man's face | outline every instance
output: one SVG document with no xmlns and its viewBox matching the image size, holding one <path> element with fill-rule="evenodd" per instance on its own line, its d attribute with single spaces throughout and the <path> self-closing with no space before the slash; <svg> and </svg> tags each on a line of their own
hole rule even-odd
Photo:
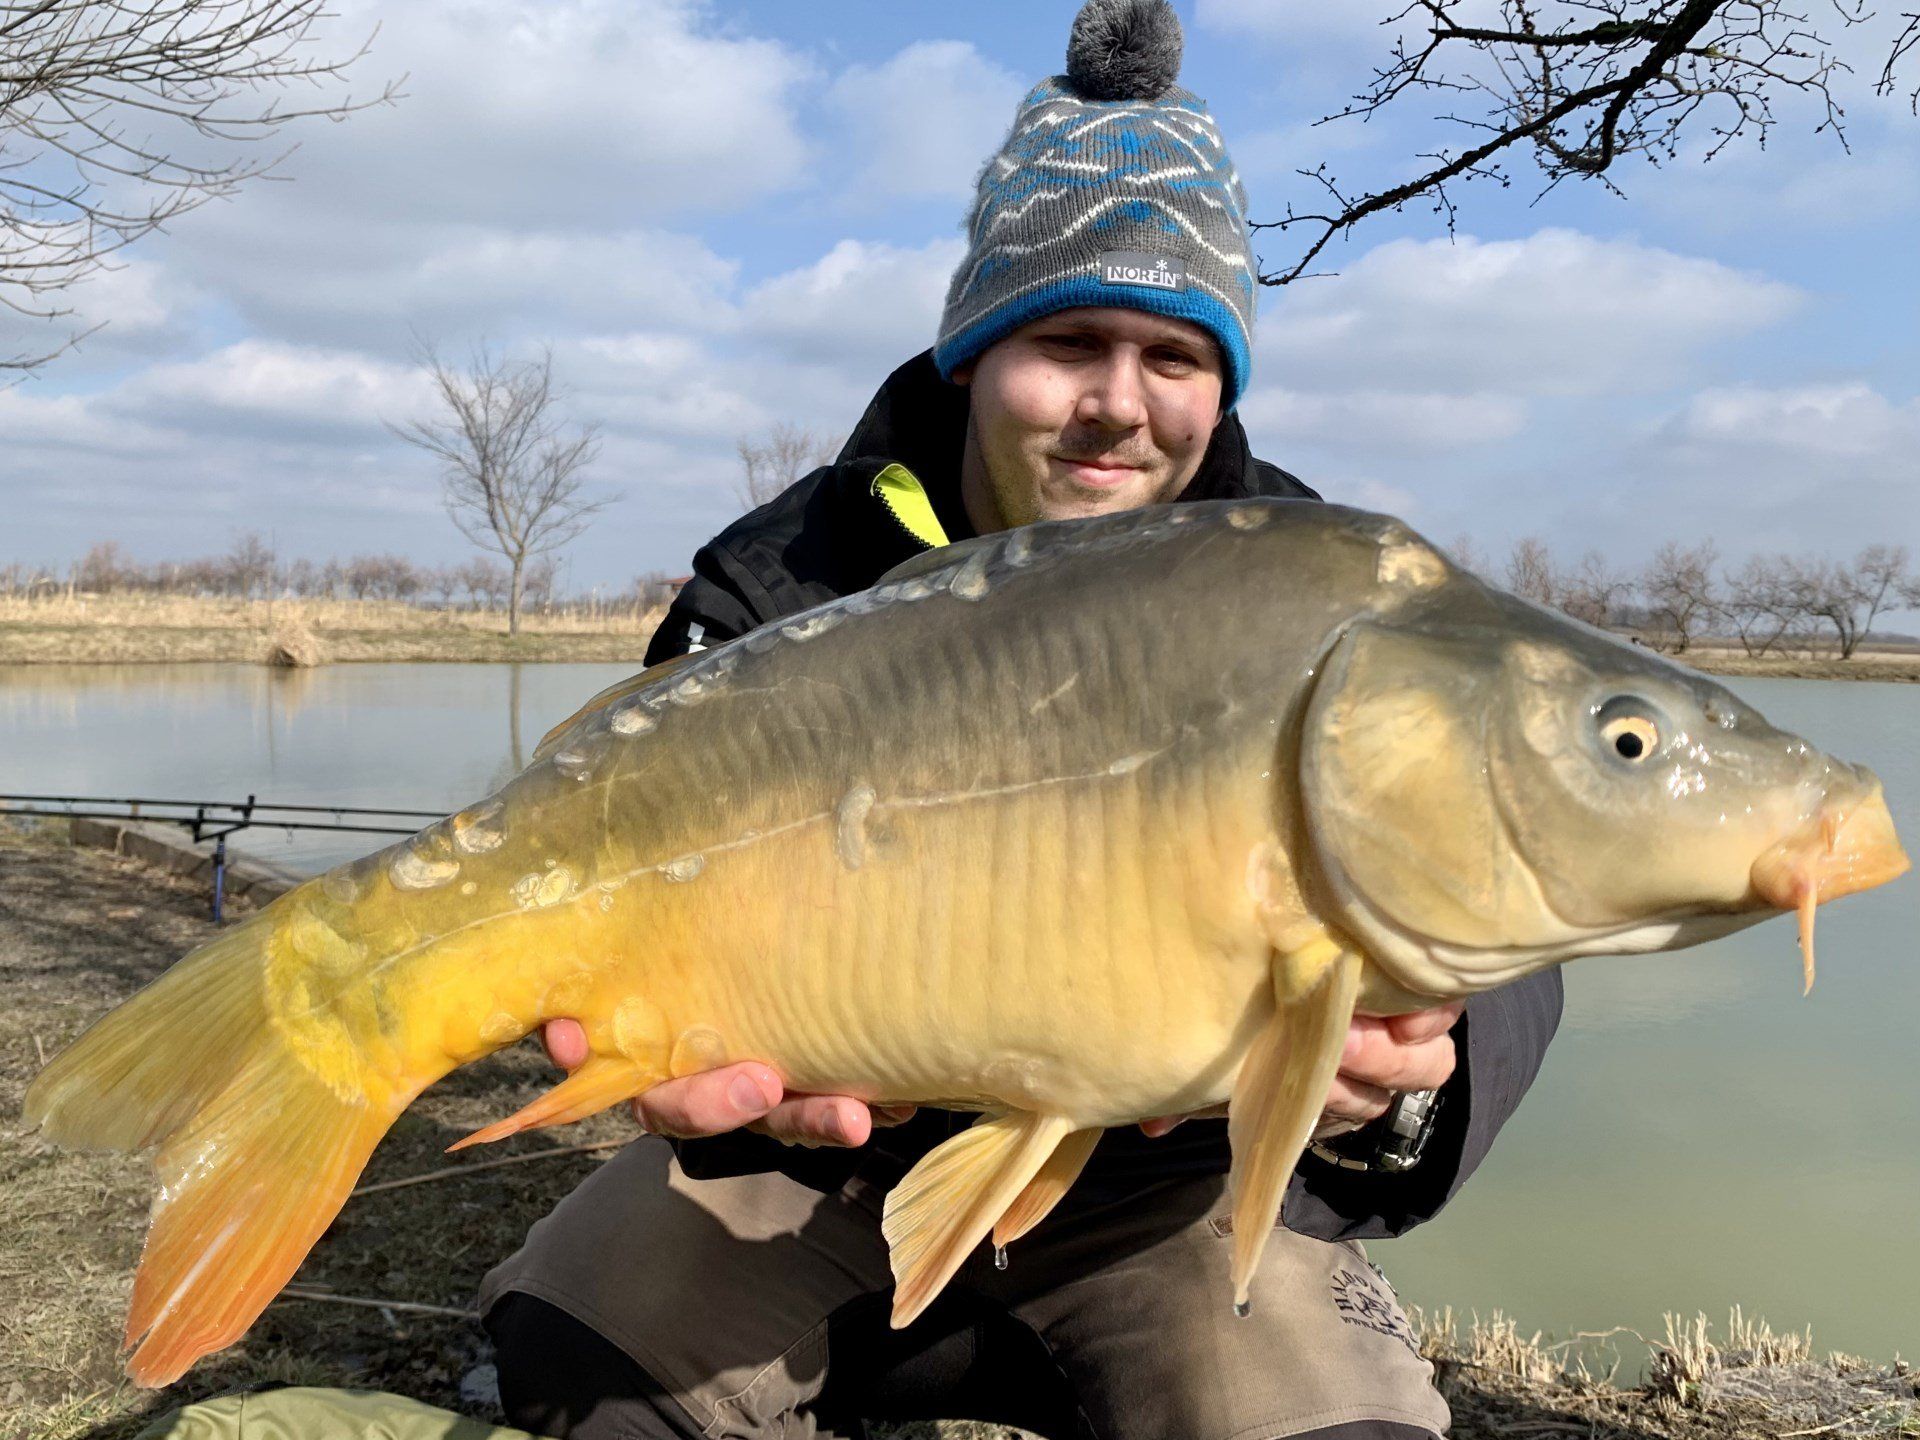
<svg viewBox="0 0 1920 1440">
<path fill-rule="evenodd" d="M 1055 313 L 1012 332 L 954 375 L 971 389 L 971 413 L 962 489 L 970 517 L 981 533 L 1040 521 L 1093 516 L 1175 499 L 1196 473 L 1220 416 L 1224 366 L 1213 338 L 1198 325 L 1127 308 L 1078 308 Z"/>
</svg>

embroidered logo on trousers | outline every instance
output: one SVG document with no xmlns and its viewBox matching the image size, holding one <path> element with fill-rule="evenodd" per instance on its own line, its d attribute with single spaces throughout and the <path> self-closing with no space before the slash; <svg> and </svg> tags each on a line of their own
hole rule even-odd
<svg viewBox="0 0 1920 1440">
<path fill-rule="evenodd" d="M 1334 1274 L 1330 1283 L 1333 1303 L 1343 1323 L 1357 1325 L 1401 1342 L 1417 1355 L 1418 1347 L 1410 1325 L 1376 1274 L 1343 1268 Z"/>
</svg>

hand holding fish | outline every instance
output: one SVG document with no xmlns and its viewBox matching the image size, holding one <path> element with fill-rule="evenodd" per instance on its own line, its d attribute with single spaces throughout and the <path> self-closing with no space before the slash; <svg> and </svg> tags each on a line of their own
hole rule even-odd
<svg viewBox="0 0 1920 1440">
<path fill-rule="evenodd" d="M 743 1062 L 655 1086 L 630 1102 L 635 1121 L 647 1132 L 678 1138 L 706 1137 L 748 1127 L 791 1145 L 859 1147 L 870 1138 L 872 1130 L 901 1122 L 912 1114 L 912 1107 L 872 1107 L 855 1097 L 840 1095 L 787 1095 L 772 1068 L 756 1062 Z M 1327 1138 L 1356 1129 L 1382 1115 L 1395 1092 L 1439 1088 L 1451 1076 L 1457 1060 L 1450 1032 L 1465 1007 L 1462 1000 L 1393 1017 L 1357 1016 L 1351 1021 L 1341 1063 L 1315 1131 L 1315 1138 Z M 542 1043 L 554 1064 L 571 1072 L 591 1057 L 585 1031 L 578 1021 L 562 1017 L 541 1027 Z M 1218 1118 L 1227 1112 L 1224 1105 L 1186 1114 L 1156 1117 L 1139 1122 L 1148 1137 L 1162 1137 L 1188 1118 Z"/>
<path fill-rule="evenodd" d="M 659 1084 L 631 1101 L 634 1119 L 646 1132 L 675 1138 L 709 1137 L 748 1127 L 785 1143 L 812 1146 L 859 1147 L 869 1139 L 873 1129 L 898 1124 L 911 1116 L 914 1107 L 873 1107 L 851 1095 L 788 1095 L 773 1068 L 758 1062 L 742 1062 Z M 577 1020 L 561 1017 L 541 1027 L 542 1043 L 554 1064 L 571 1072 L 591 1058 L 586 1032 Z"/>
<path fill-rule="evenodd" d="M 1429 1009 L 1391 1017 L 1357 1016 L 1352 1019 L 1339 1068 L 1312 1138 L 1326 1139 L 1355 1130 L 1384 1114 L 1395 1092 L 1438 1089 L 1454 1073 L 1457 1057 L 1450 1031 L 1465 1008 L 1462 1000 Z M 1216 1118 L 1227 1113 L 1224 1105 L 1185 1115 L 1157 1117 L 1141 1121 L 1141 1129 L 1150 1137 L 1164 1136 L 1187 1118 Z"/>
</svg>

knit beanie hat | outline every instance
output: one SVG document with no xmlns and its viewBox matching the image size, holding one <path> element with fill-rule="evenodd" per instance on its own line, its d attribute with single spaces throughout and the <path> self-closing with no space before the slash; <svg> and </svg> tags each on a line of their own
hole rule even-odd
<svg viewBox="0 0 1920 1440">
<path fill-rule="evenodd" d="M 1087 0 L 1073 24 L 1065 74 L 1042 81 L 1021 101 L 1008 139 L 982 170 L 968 228 L 970 245 L 951 282 L 933 356 L 943 378 L 1022 325 L 1063 309 L 1085 306 L 1123 306 L 1197 323 L 1215 336 L 1225 360 L 1223 408 L 1232 408 L 1248 384 L 1256 286 L 1243 186 L 1203 101 L 1175 84 L 1182 54 L 1181 28 L 1168 0 Z"/>
</svg>

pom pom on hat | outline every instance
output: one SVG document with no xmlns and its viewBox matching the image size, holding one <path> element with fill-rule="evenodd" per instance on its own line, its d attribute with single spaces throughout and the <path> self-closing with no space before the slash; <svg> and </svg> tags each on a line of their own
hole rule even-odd
<svg viewBox="0 0 1920 1440">
<path fill-rule="evenodd" d="M 1087 0 L 1073 23 L 1066 59 L 1066 78 L 1084 99 L 1100 101 L 1157 100 L 1172 89 L 1178 77 L 1183 51 L 1182 29 L 1169 0 Z"/>
</svg>

